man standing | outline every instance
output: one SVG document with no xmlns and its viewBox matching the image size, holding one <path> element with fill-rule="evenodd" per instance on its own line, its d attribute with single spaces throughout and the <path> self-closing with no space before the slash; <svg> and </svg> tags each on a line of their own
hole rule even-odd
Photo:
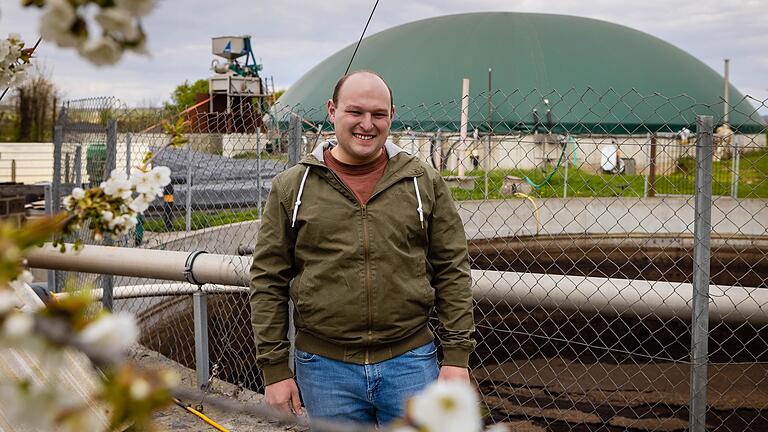
<svg viewBox="0 0 768 432">
<path fill-rule="evenodd" d="M 297 385 L 310 417 L 383 424 L 403 415 L 403 401 L 436 379 L 469 379 L 467 362 L 474 345 L 470 272 L 464 231 L 449 190 L 437 171 L 387 140 L 394 113 L 392 90 L 378 74 L 361 70 L 340 78 L 326 107 L 337 139 L 320 144 L 296 166 L 275 177 L 266 203 L 251 270 L 251 308 L 259 365 L 264 374 L 266 402 L 275 407 L 302 412 Z M 294 303 L 296 381 L 289 367 L 288 298 Z M 436 347 L 427 321 L 433 306 L 437 312 L 443 360 L 438 371 Z"/>
</svg>

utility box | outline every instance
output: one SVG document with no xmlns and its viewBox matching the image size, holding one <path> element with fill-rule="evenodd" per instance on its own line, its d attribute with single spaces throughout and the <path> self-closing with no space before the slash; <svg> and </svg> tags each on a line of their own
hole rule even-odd
<svg viewBox="0 0 768 432">
<path fill-rule="evenodd" d="M 209 78 L 210 94 L 223 93 L 234 96 L 266 96 L 262 91 L 261 79 L 257 77 L 244 77 L 233 75 L 217 75 Z"/>
</svg>

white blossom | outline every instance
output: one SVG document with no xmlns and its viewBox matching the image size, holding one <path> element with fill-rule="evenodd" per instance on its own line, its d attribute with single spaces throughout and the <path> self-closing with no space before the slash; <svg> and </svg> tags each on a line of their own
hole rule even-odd
<svg viewBox="0 0 768 432">
<path fill-rule="evenodd" d="M 4 289 L 0 291 L 0 314 L 4 314 L 21 305 L 16 295 L 13 291 Z"/>
<path fill-rule="evenodd" d="M 155 193 L 156 186 L 151 175 L 140 170 L 133 170 L 131 177 L 131 182 L 135 188 L 136 192 L 140 194 L 149 194 L 154 195 Z"/>
<path fill-rule="evenodd" d="M 105 194 L 118 198 L 121 198 L 125 200 L 130 199 L 132 192 L 132 186 L 130 182 L 127 178 L 115 177 L 111 177 L 107 181 L 102 183 L 101 187 Z"/>
<path fill-rule="evenodd" d="M 71 196 L 77 200 L 81 200 L 81 199 L 85 198 L 85 191 L 81 188 L 77 187 L 73 188 Z"/>
<path fill-rule="evenodd" d="M 128 348 L 137 342 L 139 333 L 139 329 L 134 318 L 131 314 L 124 312 L 117 313 L 105 316 L 87 325 L 81 332 L 79 336 L 79 340 L 91 348 L 97 350 L 107 357 L 116 358 L 127 352 Z"/>
<path fill-rule="evenodd" d="M 120 33 L 126 41 L 132 41 L 137 40 L 140 36 L 138 28 L 134 22 L 130 13 L 125 9 L 117 7 L 102 8 L 101 11 L 95 15 L 94 19 L 98 22 L 105 31 L 112 33 Z"/>
<path fill-rule="evenodd" d="M 111 65 L 117 62 L 122 56 L 122 47 L 110 37 L 101 37 L 96 39 L 90 39 L 78 47 L 78 52 L 84 57 L 92 63 L 98 66 Z"/>
<path fill-rule="evenodd" d="M 142 400 L 148 397 L 150 393 L 151 389 L 150 385 L 145 379 L 141 378 L 136 378 L 131 384 L 129 390 L 131 397 L 135 400 Z"/>
<path fill-rule="evenodd" d="M 162 195 L 162 188 L 167 185 L 171 182 L 171 169 L 165 166 L 159 166 L 152 169 L 149 174 L 151 178 L 152 182 L 157 188 L 161 189 L 160 195 Z"/>
<path fill-rule="evenodd" d="M 30 334 L 34 326 L 34 318 L 30 313 L 18 312 L 7 317 L 3 324 L 3 330 L 6 335 L 12 338 L 18 338 Z"/>
<path fill-rule="evenodd" d="M 155 0 L 117 0 L 116 3 L 118 7 L 127 10 L 131 14 L 139 17 L 146 16 L 154 8 L 155 4 Z"/>
<path fill-rule="evenodd" d="M 479 410 L 477 394 L 470 384 L 459 380 L 437 381 L 427 387 L 423 392 L 413 397 L 408 404 L 408 415 L 420 427 L 430 432 L 470 432 L 481 431 L 482 425 Z"/>
<path fill-rule="evenodd" d="M 127 174 L 124 170 L 118 169 L 117 168 L 112 170 L 108 179 L 121 180 L 119 181 L 128 180 L 128 178 Z"/>
<path fill-rule="evenodd" d="M 154 200 L 154 196 L 148 196 L 144 194 L 138 194 L 129 205 L 130 209 L 137 213 L 142 213 L 147 210 L 150 204 Z"/>
<path fill-rule="evenodd" d="M 60 404 L 56 386 L 41 386 L 33 381 L 30 386 L 21 386 L 19 382 L 12 380 L 0 381 L 0 400 L 3 404 L 3 415 L 10 420 L 12 425 L 24 426 L 24 430 L 46 431 L 55 430 L 54 423 L 57 412 L 53 408 Z"/>
<path fill-rule="evenodd" d="M 71 30 L 76 20 L 76 15 L 73 7 L 67 0 L 47 0 L 45 12 L 42 16 L 40 23 L 40 33 L 43 39 L 57 44 L 62 47 L 72 47 L 77 46 L 80 40 Z"/>
<path fill-rule="evenodd" d="M 30 284 L 34 281 L 34 277 L 30 271 L 26 270 L 24 270 L 17 278 L 18 281 L 28 284 Z"/>
<path fill-rule="evenodd" d="M 107 210 L 102 212 L 101 217 L 105 222 L 111 222 L 113 219 L 114 221 L 114 214 L 110 211 Z"/>
</svg>

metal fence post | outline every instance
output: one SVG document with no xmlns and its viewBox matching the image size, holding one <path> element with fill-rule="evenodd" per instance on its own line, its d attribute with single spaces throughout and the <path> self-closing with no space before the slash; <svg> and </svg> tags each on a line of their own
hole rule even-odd
<svg viewBox="0 0 768 432">
<path fill-rule="evenodd" d="M 198 387 L 202 389 L 206 388 L 210 377 L 209 362 L 208 325 L 207 293 L 200 291 L 193 293 L 194 334 L 195 336 L 195 360 L 197 381 Z"/>
<path fill-rule="evenodd" d="M 53 171 L 51 201 L 52 206 L 51 207 L 52 214 L 56 213 L 60 210 L 61 194 L 61 163 L 63 139 L 63 127 L 60 125 L 54 125 L 53 146 Z"/>
<path fill-rule="evenodd" d="M 691 355 L 689 430 L 693 432 L 702 432 L 706 431 L 707 373 L 708 350 L 709 292 L 711 212 L 712 202 L 713 116 L 697 116 L 695 213 L 694 240 L 694 255 L 692 309 Z"/>
<path fill-rule="evenodd" d="M 108 179 L 112 171 L 116 168 L 117 148 L 117 120 L 113 119 L 107 120 L 106 137 L 106 162 L 105 166 L 104 179 Z"/>
<path fill-rule="evenodd" d="M 739 138 L 737 134 L 733 134 L 732 137 L 733 142 L 732 169 L 731 197 L 735 199 L 738 198 L 738 187 L 740 172 Z"/>
<path fill-rule="evenodd" d="M 563 199 L 567 198 L 568 182 L 568 171 L 570 154 L 568 151 L 569 137 L 567 134 L 566 139 L 564 145 L 563 154 L 565 161 L 564 172 Z"/>
<path fill-rule="evenodd" d="M 131 133 L 127 133 L 126 136 L 125 140 L 126 146 L 125 161 L 126 165 L 126 173 L 129 177 L 130 176 L 131 166 L 131 155 L 132 137 Z"/>
<path fill-rule="evenodd" d="M 650 139 L 649 166 L 646 197 L 654 197 L 656 193 L 656 187 L 655 183 L 656 179 L 656 164 L 657 142 L 657 138 L 656 133 L 652 133 Z"/>
<path fill-rule="evenodd" d="M 288 163 L 287 167 L 291 167 L 297 164 L 300 158 L 301 150 L 301 125 L 299 117 L 296 115 L 291 115 L 289 123 L 289 128 Z"/>
<path fill-rule="evenodd" d="M 44 186 L 45 214 L 48 216 L 52 216 L 54 213 L 53 207 L 52 192 L 52 187 L 51 183 L 46 183 Z M 48 269 L 47 272 L 47 278 L 48 290 L 52 292 L 58 292 L 57 277 L 57 271 Z"/>
<path fill-rule="evenodd" d="M 117 150 L 117 120 L 113 119 L 107 120 L 106 137 L 106 161 L 104 171 L 104 179 L 108 179 L 116 166 Z M 101 274 L 102 304 L 104 308 L 111 311 L 113 308 L 113 300 L 114 278 L 113 274 Z M 114 245 L 114 240 L 110 235 L 106 235 L 103 244 L 109 246 Z"/>
<path fill-rule="evenodd" d="M 188 234 L 191 231 L 192 201 L 192 144 L 190 141 L 188 144 L 187 161 L 186 186 L 185 209 L 185 229 Z"/>
<path fill-rule="evenodd" d="M 74 167 L 74 176 L 75 174 L 74 182 L 77 187 L 82 187 L 82 147 L 79 143 L 75 148 Z"/>
<path fill-rule="evenodd" d="M 256 145 L 256 152 L 257 174 L 257 219 L 261 220 L 262 205 L 261 164 L 261 155 L 260 136 L 260 132 L 258 126 L 255 131 Z"/>
</svg>

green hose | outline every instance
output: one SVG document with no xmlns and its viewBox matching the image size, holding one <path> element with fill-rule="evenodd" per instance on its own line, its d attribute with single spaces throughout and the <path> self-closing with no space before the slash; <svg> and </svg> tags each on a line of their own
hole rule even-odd
<svg viewBox="0 0 768 432">
<path fill-rule="evenodd" d="M 577 141 L 569 135 L 567 139 L 557 163 L 552 172 L 539 184 L 536 183 L 528 177 L 524 177 L 527 183 L 535 189 L 539 189 L 549 182 L 559 168 L 563 160 L 569 141 L 573 149 L 574 156 L 573 157 L 573 166 L 577 166 L 577 157 L 576 153 L 577 145 Z"/>
<path fill-rule="evenodd" d="M 563 146 L 563 149 L 556 165 L 551 173 L 544 179 L 542 183 L 538 184 L 526 176 L 524 178 L 528 184 L 534 188 L 534 189 L 538 189 L 542 187 L 550 181 L 559 168 L 563 160 L 564 155 L 567 147 L 567 144 Z"/>
</svg>

